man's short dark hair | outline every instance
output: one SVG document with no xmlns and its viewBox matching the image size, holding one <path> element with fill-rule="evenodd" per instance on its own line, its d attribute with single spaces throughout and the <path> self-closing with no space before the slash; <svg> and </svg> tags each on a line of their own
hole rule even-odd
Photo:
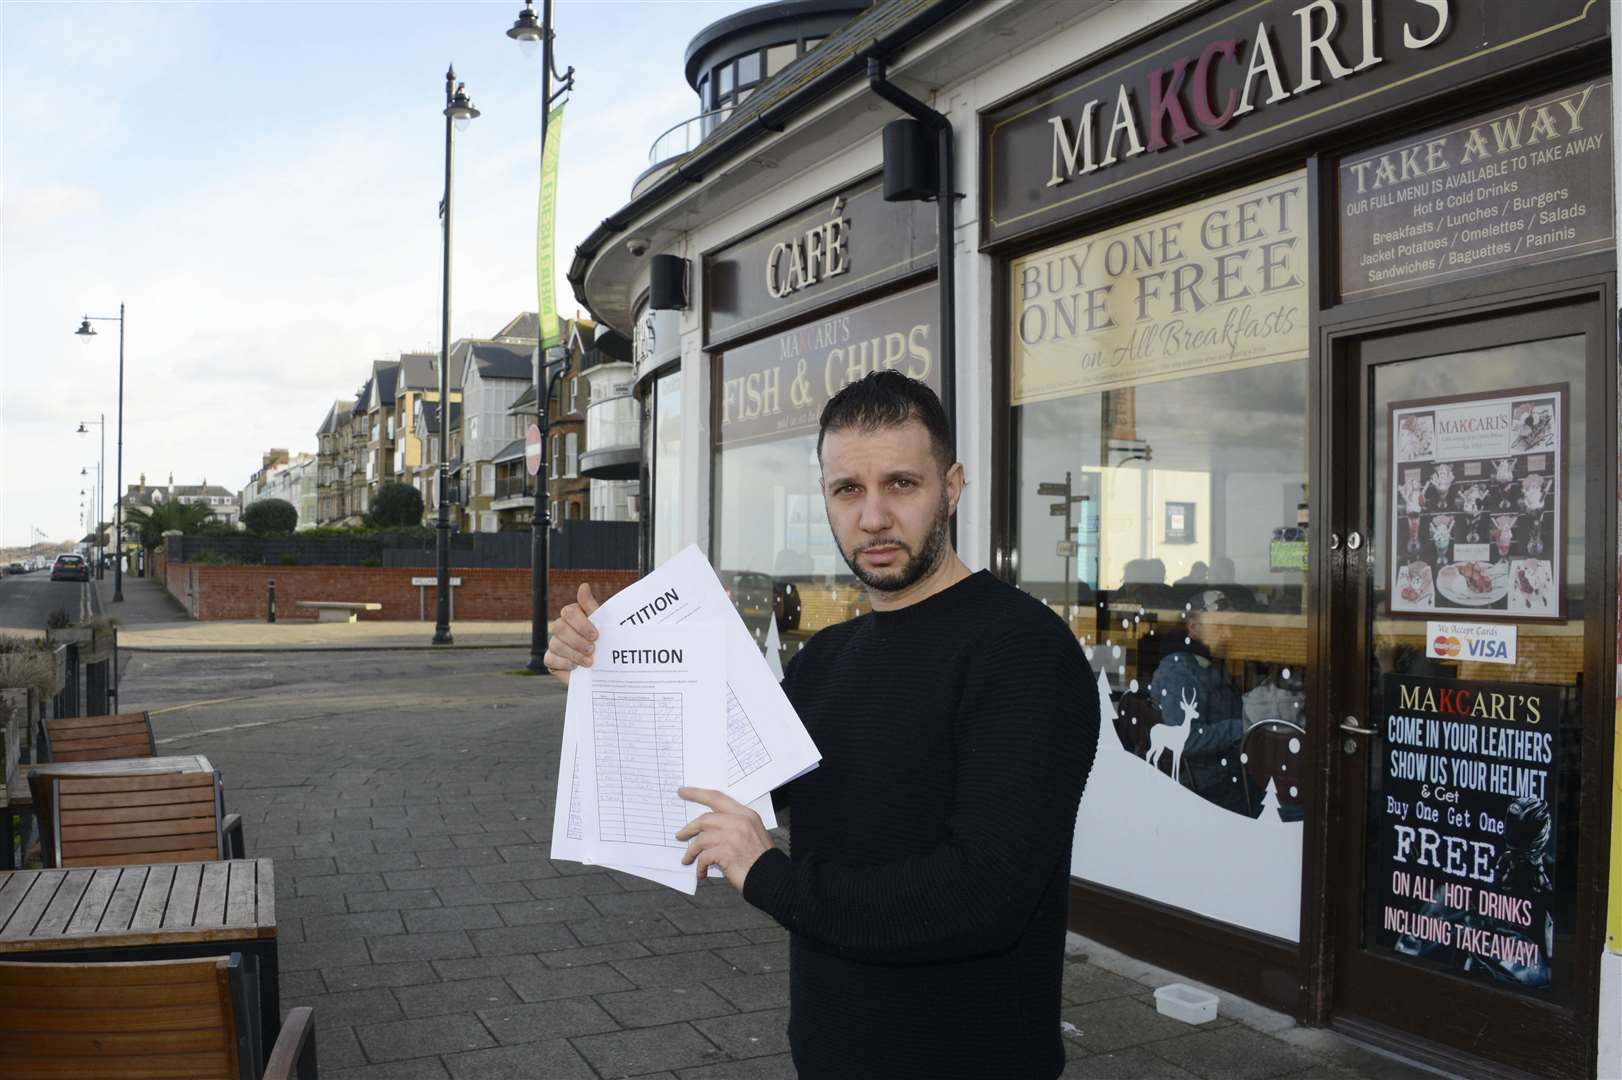
<svg viewBox="0 0 1622 1080">
<path fill-rule="evenodd" d="M 923 424 L 929 434 L 932 450 L 944 473 L 955 461 L 950 427 L 940 399 L 927 384 L 890 369 L 873 372 L 841 389 L 826 404 L 821 414 L 816 452 L 820 462 L 824 438 L 831 431 L 853 428 L 866 432 L 902 425 L 915 420 Z"/>
</svg>

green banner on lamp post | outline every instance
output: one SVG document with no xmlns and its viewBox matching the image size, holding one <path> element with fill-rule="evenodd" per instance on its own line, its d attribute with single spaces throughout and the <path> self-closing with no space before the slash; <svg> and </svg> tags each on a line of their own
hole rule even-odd
<svg viewBox="0 0 1622 1080">
<path fill-rule="evenodd" d="M 548 116 L 546 140 L 543 152 L 538 214 L 537 263 L 538 309 L 542 349 L 559 344 L 562 337 L 556 309 L 555 282 L 555 218 L 562 117 L 564 105 L 560 104 Z"/>
</svg>

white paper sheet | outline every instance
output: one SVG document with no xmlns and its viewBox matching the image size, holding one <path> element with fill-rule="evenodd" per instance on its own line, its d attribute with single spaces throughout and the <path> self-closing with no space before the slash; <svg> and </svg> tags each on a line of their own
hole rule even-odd
<svg viewBox="0 0 1622 1080">
<path fill-rule="evenodd" d="M 704 622 L 718 623 L 725 646 L 728 770 L 725 788 L 733 797 L 750 804 L 768 797 L 771 791 L 817 765 L 821 756 L 790 703 L 709 563 L 696 546 L 689 546 L 651 573 L 604 602 L 591 619 L 605 636 L 610 627 L 673 627 Z"/>
<path fill-rule="evenodd" d="M 687 632 L 661 627 L 632 628 L 612 627 L 602 631 L 592 667 L 577 670 L 571 679 L 570 698 L 580 698 L 589 712 L 589 723 L 577 726 L 575 783 L 579 790 L 579 822 L 591 860 L 610 866 L 637 866 L 679 872 L 686 843 L 675 839 L 675 833 L 706 808 L 680 799 L 675 790 L 683 785 L 717 788 L 724 784 L 726 750 L 723 729 L 715 722 L 723 707 L 725 687 L 720 637 L 710 628 Z"/>
</svg>

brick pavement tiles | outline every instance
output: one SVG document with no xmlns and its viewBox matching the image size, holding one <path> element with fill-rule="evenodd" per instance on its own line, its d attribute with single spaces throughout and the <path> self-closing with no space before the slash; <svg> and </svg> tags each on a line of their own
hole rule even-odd
<svg viewBox="0 0 1622 1080">
<path fill-rule="evenodd" d="M 124 658 L 123 704 L 151 710 L 164 749 L 208 755 L 223 773 L 228 809 L 244 815 L 250 854 L 276 858 L 283 1006 L 314 1006 L 324 1075 L 331 1080 L 577 1080 L 777 1080 L 794 1076 L 785 1036 L 788 988 L 786 935 L 721 883 L 706 882 L 692 899 L 633 877 L 547 858 L 563 695 L 550 681 L 510 675 L 525 659 L 521 651 L 286 653 L 269 650 L 247 654 L 139 653 Z M 1172 978 L 1076 940 L 1064 978 L 1067 1078 L 1172 1077 L 1223 1078 L 1421 1076 L 1272 1013 L 1225 998 L 1221 1021 L 1194 1029 L 1155 1014 L 1149 990 Z"/>
</svg>

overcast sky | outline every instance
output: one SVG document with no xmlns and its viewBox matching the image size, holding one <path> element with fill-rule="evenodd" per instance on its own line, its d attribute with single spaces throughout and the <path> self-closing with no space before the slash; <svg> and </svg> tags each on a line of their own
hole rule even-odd
<svg viewBox="0 0 1622 1080">
<path fill-rule="evenodd" d="M 482 115 L 458 138 L 452 336 L 491 335 L 518 311 L 536 309 L 534 238 L 539 152 L 540 65 L 504 35 L 522 2 L 29 3 L 0 2 L 0 545 L 25 545 L 36 527 L 54 541 L 82 536 L 79 469 L 98 460 L 97 437 L 74 435 L 78 421 L 107 414 L 108 507 L 113 494 L 118 324 L 101 322 L 89 344 L 73 335 L 81 317 L 113 315 L 127 304 L 124 482 L 217 483 L 237 492 L 269 447 L 315 451 L 315 429 L 334 398 L 355 393 L 375 360 L 438 347 L 444 72 L 451 61 Z M 698 110 L 682 71 L 686 42 L 704 25 L 751 4 L 740 0 L 559 0 L 555 16 L 559 63 L 577 68 L 577 90 L 566 114 L 560 183 L 556 289 L 560 314 L 576 310 L 564 275 L 577 242 L 623 203 L 656 135 Z"/>
</svg>

